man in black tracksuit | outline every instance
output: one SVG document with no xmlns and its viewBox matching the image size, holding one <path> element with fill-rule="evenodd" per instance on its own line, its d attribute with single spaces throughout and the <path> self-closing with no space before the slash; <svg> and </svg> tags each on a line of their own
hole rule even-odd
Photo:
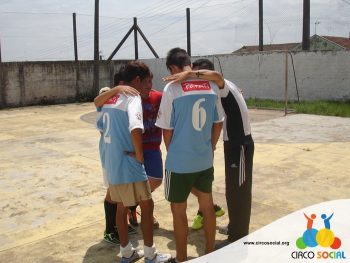
<svg viewBox="0 0 350 263">
<path fill-rule="evenodd" d="M 233 242 L 247 235 L 249 231 L 249 227 L 251 211 L 252 193 L 252 172 L 253 166 L 254 144 L 251 134 L 250 125 L 248 115 L 248 110 L 246 104 L 239 88 L 231 82 L 225 80 L 225 88 L 222 92 L 222 104 L 226 115 L 226 119 L 224 129 L 224 145 L 225 167 L 226 198 L 229 217 L 228 232 L 228 241 Z"/>
<path fill-rule="evenodd" d="M 241 90 L 234 84 L 228 80 L 224 80 L 224 88 L 220 90 L 221 101 L 226 115 L 223 129 L 225 168 L 226 199 L 227 203 L 229 219 L 229 223 L 227 228 L 228 240 L 221 245 L 225 245 L 246 236 L 249 232 L 249 227 L 251 211 L 252 193 L 252 176 L 254 148 L 254 142 L 252 138 L 247 106 L 243 97 Z M 215 70 L 212 62 L 206 59 L 201 59 L 193 62 L 193 69 L 206 69 Z"/>
</svg>

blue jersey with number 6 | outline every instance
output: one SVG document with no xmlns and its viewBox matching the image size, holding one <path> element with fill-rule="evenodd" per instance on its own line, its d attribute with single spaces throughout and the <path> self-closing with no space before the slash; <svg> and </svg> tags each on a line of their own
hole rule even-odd
<svg viewBox="0 0 350 263">
<path fill-rule="evenodd" d="M 201 171 L 209 168 L 213 166 L 213 156 L 211 140 L 212 129 L 213 123 L 224 121 L 224 115 L 220 99 L 218 95 L 218 88 L 216 84 L 210 81 L 202 80 L 196 80 L 190 80 L 179 83 L 169 83 L 164 89 L 156 124 L 160 128 L 173 130 L 172 138 L 169 146 L 165 164 L 165 168 L 169 171 L 177 173 L 191 173 Z"/>
</svg>

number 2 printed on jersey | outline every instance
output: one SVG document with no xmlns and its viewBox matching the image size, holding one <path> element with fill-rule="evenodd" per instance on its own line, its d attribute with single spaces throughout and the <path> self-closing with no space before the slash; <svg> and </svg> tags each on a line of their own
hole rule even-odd
<svg viewBox="0 0 350 263">
<path fill-rule="evenodd" d="M 103 125 L 105 129 L 104 128 L 103 136 L 104 142 L 109 144 L 111 143 L 110 128 L 110 117 L 108 113 L 106 112 L 104 113 L 103 114 Z"/>
</svg>

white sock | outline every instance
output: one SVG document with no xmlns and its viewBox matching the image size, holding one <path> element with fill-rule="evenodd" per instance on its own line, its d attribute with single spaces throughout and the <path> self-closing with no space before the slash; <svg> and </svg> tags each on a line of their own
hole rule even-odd
<svg viewBox="0 0 350 263">
<path fill-rule="evenodd" d="M 152 247 L 147 247 L 149 246 L 144 245 L 144 257 L 148 259 L 153 259 L 155 257 L 156 253 L 156 249 L 154 244 L 153 243 Z"/>
<path fill-rule="evenodd" d="M 134 249 L 131 243 L 130 242 L 127 244 L 128 245 L 124 247 L 120 245 L 120 249 L 122 257 L 128 258 L 131 257 L 134 251 Z"/>
</svg>

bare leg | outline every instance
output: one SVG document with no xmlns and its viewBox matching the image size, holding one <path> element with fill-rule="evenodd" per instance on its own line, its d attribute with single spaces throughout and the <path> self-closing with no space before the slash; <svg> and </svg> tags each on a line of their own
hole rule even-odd
<svg viewBox="0 0 350 263">
<path fill-rule="evenodd" d="M 124 203 L 118 202 L 117 217 L 117 225 L 118 233 L 120 241 L 120 244 L 124 247 L 129 243 L 128 232 L 128 226 L 127 217 L 128 207 L 124 207 L 123 204 Z"/>
<path fill-rule="evenodd" d="M 155 191 L 160 185 L 161 185 L 162 181 L 161 179 L 157 179 L 150 177 L 148 177 L 149 185 L 150 183 L 151 192 Z"/>
<path fill-rule="evenodd" d="M 171 208 L 173 216 L 173 221 L 175 238 L 176 242 L 176 259 L 181 262 L 186 261 L 187 259 L 187 246 L 188 228 L 188 224 L 186 211 L 187 207 L 187 202 L 182 202 L 184 203 L 171 203 Z"/>
<path fill-rule="evenodd" d="M 213 202 L 212 193 L 206 193 L 198 191 L 198 196 L 199 208 L 203 215 L 203 226 L 206 238 L 206 248 L 205 252 L 206 254 L 211 252 L 214 251 L 215 240 L 216 228 L 216 219 L 215 214 L 213 208 Z"/>
<path fill-rule="evenodd" d="M 153 214 L 154 204 L 153 199 L 149 199 L 149 200 L 139 202 L 139 205 L 141 209 L 141 227 L 143 235 L 144 243 L 147 247 L 152 247 L 153 243 Z"/>
</svg>

